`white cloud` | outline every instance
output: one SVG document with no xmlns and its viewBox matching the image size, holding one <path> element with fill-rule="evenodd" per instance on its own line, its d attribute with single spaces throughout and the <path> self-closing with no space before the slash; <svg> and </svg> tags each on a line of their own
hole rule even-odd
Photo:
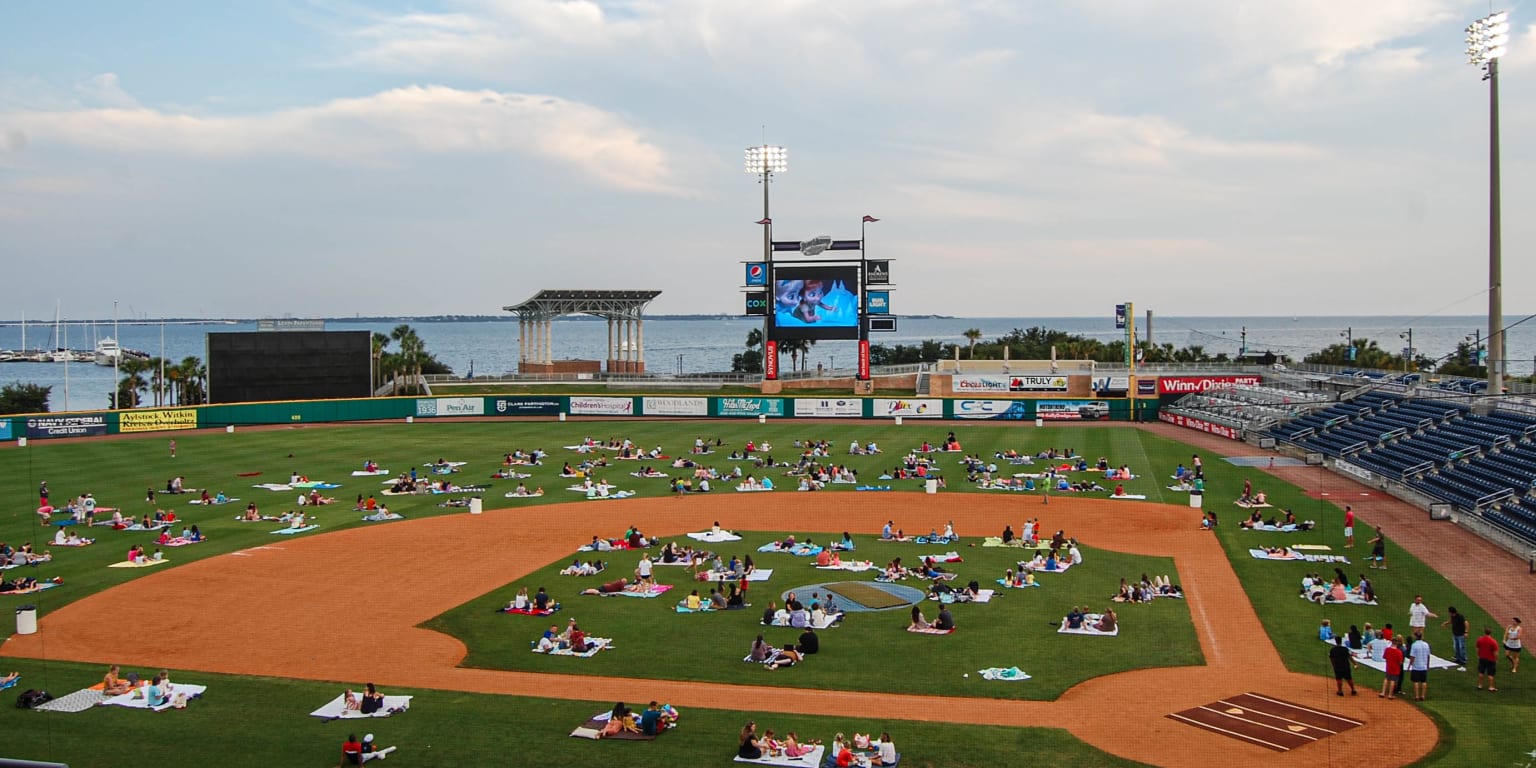
<svg viewBox="0 0 1536 768">
<path fill-rule="evenodd" d="M 388 162 L 396 153 L 528 155 L 573 169 L 606 186 L 633 191 L 680 193 L 666 152 L 616 114 L 581 103 L 547 95 L 460 90 L 441 86 L 410 86 L 361 97 L 255 115 L 214 117 L 136 107 L 0 113 L 9 134 L 44 146 L 57 144 L 116 152 L 222 157 L 299 156 L 330 160 Z M 101 84 L 115 87 L 115 78 L 107 78 Z"/>
</svg>

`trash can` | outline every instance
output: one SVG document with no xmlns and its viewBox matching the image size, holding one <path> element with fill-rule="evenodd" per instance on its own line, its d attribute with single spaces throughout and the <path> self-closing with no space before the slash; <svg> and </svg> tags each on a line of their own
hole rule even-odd
<svg viewBox="0 0 1536 768">
<path fill-rule="evenodd" d="M 1044 427 L 1044 419 L 1036 417 L 1035 422 L 1035 427 Z"/>
<path fill-rule="evenodd" d="M 472 497 L 469 501 L 469 514 L 481 514 L 483 511 L 483 499 L 479 497 Z"/>
<path fill-rule="evenodd" d="M 925 490 L 927 494 L 936 494 L 938 489 L 938 483 L 937 479 L 927 479 L 925 482 Z"/>
<path fill-rule="evenodd" d="M 1197 491 L 1192 491 L 1189 495 L 1189 506 L 1192 508 L 1199 509 L 1203 507 L 1203 492 Z"/>
<path fill-rule="evenodd" d="M 16 618 L 17 634 L 22 635 L 28 635 L 37 633 L 37 610 L 35 605 L 23 605 L 16 608 Z"/>
</svg>

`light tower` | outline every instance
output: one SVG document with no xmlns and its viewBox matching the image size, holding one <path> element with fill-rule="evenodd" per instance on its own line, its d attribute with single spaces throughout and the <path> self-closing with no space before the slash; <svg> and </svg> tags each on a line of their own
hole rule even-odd
<svg viewBox="0 0 1536 768">
<path fill-rule="evenodd" d="M 1485 71 L 1484 79 L 1489 83 L 1490 106 L 1489 185 L 1489 243 L 1488 394 L 1496 396 L 1503 393 L 1504 343 L 1502 309 L 1500 163 L 1498 76 L 1498 60 L 1506 53 L 1510 28 L 1507 12 L 1501 11 L 1475 21 L 1467 27 L 1467 52 L 1469 63 Z"/>
<path fill-rule="evenodd" d="M 775 304 L 775 287 L 773 266 L 772 225 L 770 206 L 770 186 L 773 174 L 787 171 L 787 150 L 780 146 L 764 145 L 746 148 L 744 170 L 748 174 L 758 175 L 763 189 L 763 218 L 758 222 L 763 228 L 763 257 L 769 301 L 768 314 L 764 318 L 763 344 L 764 354 L 763 364 L 765 379 L 777 379 L 777 342 L 769 338 L 770 320 Z M 770 356 L 774 358 L 773 362 L 768 361 Z"/>
</svg>

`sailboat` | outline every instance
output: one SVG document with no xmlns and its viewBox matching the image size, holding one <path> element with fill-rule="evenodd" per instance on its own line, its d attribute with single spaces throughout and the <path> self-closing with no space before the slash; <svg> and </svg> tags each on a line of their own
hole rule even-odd
<svg viewBox="0 0 1536 768">
<path fill-rule="evenodd" d="M 59 363 L 67 363 L 72 360 L 72 354 L 61 342 L 60 330 L 61 328 L 61 307 L 56 307 L 56 314 L 54 349 L 47 354 L 47 359 L 52 362 Z"/>
</svg>

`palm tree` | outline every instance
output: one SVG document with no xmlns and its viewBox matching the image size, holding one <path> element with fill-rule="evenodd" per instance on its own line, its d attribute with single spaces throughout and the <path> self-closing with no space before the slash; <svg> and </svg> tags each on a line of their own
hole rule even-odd
<svg viewBox="0 0 1536 768">
<path fill-rule="evenodd" d="M 975 346 L 982 337 L 982 331 L 977 328 L 971 328 L 964 331 L 962 335 L 968 340 L 970 346 L 969 351 L 969 357 L 974 360 L 974 354 Z"/>
<path fill-rule="evenodd" d="M 141 374 L 148 369 L 149 361 L 135 356 L 124 356 L 119 362 L 119 369 L 123 377 L 118 386 L 115 406 L 119 408 L 135 408 L 141 406 L 143 400 L 141 392 L 147 388 L 149 383 Z"/>
<path fill-rule="evenodd" d="M 413 383 L 419 388 L 422 361 L 425 353 L 424 344 L 415 330 L 407 324 L 403 324 L 396 327 L 390 334 L 390 338 L 399 344 L 400 368 Z"/>
<path fill-rule="evenodd" d="M 206 399 L 206 380 L 207 370 L 201 359 L 195 356 L 186 356 L 175 368 L 179 383 L 177 393 L 177 403 L 183 405 L 195 405 L 203 403 Z"/>
</svg>

